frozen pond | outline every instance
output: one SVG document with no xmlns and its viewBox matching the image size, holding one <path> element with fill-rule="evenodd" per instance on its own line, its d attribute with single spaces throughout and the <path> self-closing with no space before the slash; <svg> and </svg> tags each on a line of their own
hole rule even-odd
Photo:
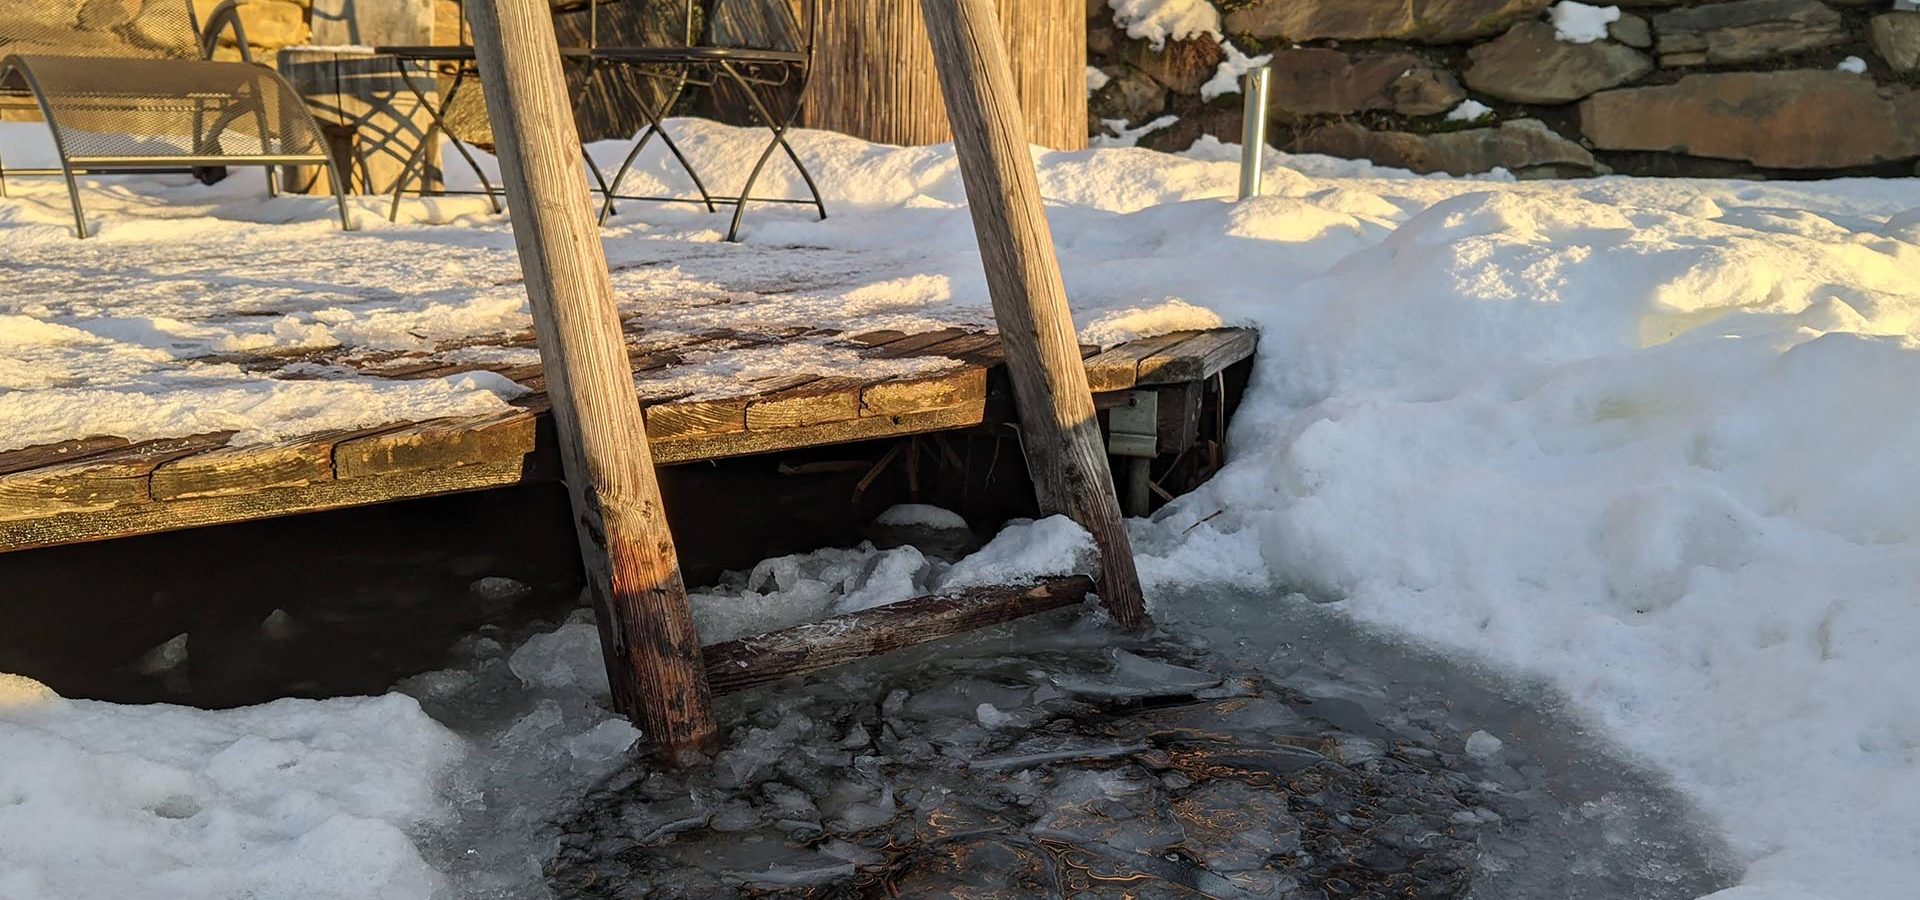
<svg viewBox="0 0 1920 900">
<path fill-rule="evenodd" d="M 679 775 L 632 764 L 542 817 L 545 880 L 557 897 L 703 896 L 1235 897 L 1694 898 L 1731 883 L 1735 874 L 1675 796 L 1592 742 L 1544 696 L 1359 632 L 1303 599 L 1191 593 L 1160 598 L 1162 633 L 1115 647 L 1113 634 L 1070 611 L 728 699 L 721 708 L 730 739 L 710 771 Z"/>
</svg>

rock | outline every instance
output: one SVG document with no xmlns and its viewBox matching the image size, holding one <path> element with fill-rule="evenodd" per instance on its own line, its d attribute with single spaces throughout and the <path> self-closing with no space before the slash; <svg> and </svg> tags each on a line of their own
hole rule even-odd
<svg viewBox="0 0 1920 900">
<path fill-rule="evenodd" d="M 1645 49 L 1652 46 L 1653 42 L 1650 24 L 1646 18 L 1628 13 L 1623 13 L 1620 19 L 1608 25 L 1609 38 L 1631 47 Z"/>
<path fill-rule="evenodd" d="M 1294 42 L 1328 39 L 1353 40 L 1403 40 L 1437 44 L 1457 42 L 1490 35 L 1517 21 L 1539 15 L 1552 0 L 1317 0 L 1254 0 L 1230 12 L 1225 19 L 1226 32 Z"/>
<path fill-rule="evenodd" d="M 1089 98 L 1089 113 L 1103 120 L 1118 119 L 1134 124 L 1143 123 L 1160 114 L 1165 109 L 1168 92 L 1166 88 L 1146 74 L 1134 69 L 1127 69 L 1123 74 L 1112 78 Z"/>
<path fill-rule="evenodd" d="M 1874 17 L 1870 25 L 1871 42 L 1877 54 L 1898 73 L 1909 73 L 1920 69 L 1920 11 L 1894 11 Z"/>
<path fill-rule="evenodd" d="M 189 634 L 181 633 L 151 649 L 136 662 L 135 667 L 140 673 L 148 675 L 163 675 L 174 671 L 185 665 L 189 659 Z"/>
<path fill-rule="evenodd" d="M 274 48 L 298 45 L 307 41 L 309 33 L 307 4 L 290 0 L 249 0 L 238 7 L 239 18 L 246 33 L 247 41 L 251 46 Z M 198 21 L 205 23 L 210 13 L 218 6 L 220 0 L 193 0 Z M 223 29 L 220 34 L 221 46 L 234 46 L 234 37 L 232 29 Z M 153 17 L 145 17 L 135 23 L 136 29 Z"/>
<path fill-rule="evenodd" d="M 1820 0 L 1737 0 L 1730 2 L 1673 10 L 1655 15 L 1653 22 L 1660 64 L 1666 67 L 1747 62 L 1837 45 L 1850 39 L 1840 15 Z"/>
<path fill-rule="evenodd" d="M 508 605 L 520 602 L 533 596 L 534 590 L 529 584 L 510 578 L 499 576 L 487 576 L 475 580 L 469 584 L 468 589 L 470 594 L 484 603 L 502 605 Z"/>
<path fill-rule="evenodd" d="M 129 24 L 142 7 L 140 0 L 86 0 L 79 7 L 76 23 L 80 29 L 94 31 L 103 31 Z"/>
<path fill-rule="evenodd" d="M 274 641 L 284 640 L 292 636 L 294 632 L 294 623 L 290 614 L 283 609 L 276 608 L 267 616 L 263 620 L 259 629 L 261 636 Z"/>
<path fill-rule="evenodd" d="M 1218 41 L 1208 35 L 1196 38 L 1167 42 L 1162 50 L 1156 52 L 1147 41 L 1130 40 L 1119 48 L 1118 54 L 1123 61 L 1144 72 L 1171 91 L 1184 94 L 1196 94 L 1203 83 L 1211 79 L 1225 54 Z"/>
<path fill-rule="evenodd" d="M 1482 730 L 1476 730 L 1469 735 L 1465 742 L 1465 753 L 1471 758 L 1482 760 L 1486 760 L 1498 755 L 1505 744 L 1498 738 Z"/>
<path fill-rule="evenodd" d="M 1474 47 L 1469 53 L 1470 65 L 1463 75 L 1468 85 L 1476 90 L 1506 100 L 1523 103 L 1556 104 L 1571 102 L 1608 88 L 1626 84 L 1652 71 L 1656 66 L 1646 55 L 1621 44 L 1605 41 L 1577 44 L 1556 40 L 1554 26 L 1541 22 L 1526 22 L 1515 26 L 1495 41 Z"/>
<path fill-rule="evenodd" d="M 1352 56 L 1337 50 L 1315 48 L 1277 51 L 1271 64 L 1270 110 L 1280 118 L 1327 114 L 1348 114 L 1365 111 L 1388 110 L 1408 115 L 1431 115 L 1443 112 L 1458 104 L 1466 95 L 1451 73 L 1415 55 L 1404 53 Z"/>
<path fill-rule="evenodd" d="M 1802 70 L 1778 72 L 1737 72 L 1689 75 L 1673 85 L 1613 90 L 1594 95 L 1580 105 L 1582 133 L 1598 148 L 1613 150 L 1652 150 L 1747 161 L 1770 168 L 1839 168 L 1920 156 L 1920 94 L 1903 87 L 1878 88 L 1870 80 L 1832 71 Z"/>
<path fill-rule="evenodd" d="M 1484 173 L 1501 167 L 1518 174 L 1546 167 L 1556 174 L 1592 174 L 1601 168 L 1589 152 L 1576 143 L 1558 135 L 1537 120 L 1523 119 L 1505 122 L 1496 127 L 1427 135 L 1369 130 L 1351 123 L 1337 123 L 1308 132 L 1295 142 L 1294 151 L 1317 153 L 1352 159 L 1366 159 L 1382 165 L 1409 169 L 1418 173 L 1446 172 L 1455 175 Z"/>
</svg>

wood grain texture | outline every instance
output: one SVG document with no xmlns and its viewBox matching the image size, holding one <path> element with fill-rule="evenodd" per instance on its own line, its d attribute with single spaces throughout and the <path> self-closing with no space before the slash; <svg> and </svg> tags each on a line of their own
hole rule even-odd
<svg viewBox="0 0 1920 900">
<path fill-rule="evenodd" d="M 1141 385 L 1159 385 L 1201 381 L 1234 363 L 1253 355 L 1257 347 L 1258 333 L 1251 329 L 1229 329 L 1198 333 L 1174 346 L 1141 359 L 1138 366 L 1136 382 Z"/>
<path fill-rule="evenodd" d="M 804 124 L 887 144 L 924 146 L 953 139 L 936 76 L 935 63 L 919 5 L 901 0 L 818 0 L 818 44 L 807 92 Z M 1031 128 L 1022 131 L 1029 142 L 1060 150 L 1084 150 L 1088 139 L 1085 79 L 1086 15 L 1084 0 L 1005 0 L 996 16 L 1013 61 L 1013 85 Z"/>
<path fill-rule="evenodd" d="M 985 414 L 983 403 L 894 415 L 858 417 L 836 422 L 801 426 L 770 431 L 750 431 L 721 435 L 704 435 L 659 442 L 652 447 L 656 463 L 663 465 L 752 455 L 799 447 L 814 447 L 968 427 L 980 422 Z"/>
<path fill-rule="evenodd" d="M 800 426 L 844 421 L 858 416 L 862 381 L 853 378 L 836 377 L 818 379 L 793 389 L 759 395 L 748 404 L 745 414 L 747 431 L 769 431 Z"/>
<path fill-rule="evenodd" d="M 644 731 L 651 745 L 670 758 L 684 750 L 710 750 L 718 740 L 699 648 L 673 541 L 667 525 L 621 322 L 614 303 L 610 275 L 586 184 L 579 176 L 579 147 L 548 0 L 469 0 L 467 12 L 543 367 L 544 387 L 552 402 L 562 460 L 615 706 Z"/>
<path fill-rule="evenodd" d="M 889 652 L 1080 603 L 1094 587 L 1090 578 L 1072 576 L 1026 585 L 981 587 L 953 594 L 922 597 L 744 639 L 713 644 L 703 649 L 707 678 L 716 693 L 731 692 Z"/>
<path fill-rule="evenodd" d="M 30 470 L 77 460 L 103 452 L 127 447 L 132 443 L 125 438 L 116 436 L 95 436 L 21 448 L 0 453 L 0 475 Z"/>
<path fill-rule="evenodd" d="M 1118 626 L 1139 631 L 1149 626 L 1129 538 L 1118 502 L 1031 155 L 1012 73 L 992 0 L 920 0 L 952 128 L 956 150 L 1022 428 L 1024 451 L 1043 512 L 1067 514 L 1091 533 L 1101 553 L 1100 595 Z M 1083 28 L 1083 10 L 1076 5 L 1073 27 Z"/>
<path fill-rule="evenodd" d="M 393 472 L 451 468 L 467 464 L 511 462 L 523 459 L 534 451 L 537 417 L 532 411 L 518 409 L 484 417 L 436 419 L 341 441 L 332 448 L 332 466 L 337 478 L 346 479 Z"/>
<path fill-rule="evenodd" d="M 146 441 L 85 456 L 76 460 L 0 475 L 0 520 L 20 520 L 143 502 L 149 499 L 149 479 L 155 468 L 170 460 L 224 445 L 232 432 Z"/>
<path fill-rule="evenodd" d="M 343 481 L 325 481 L 299 487 L 257 490 L 232 495 L 121 505 L 16 521 L 0 521 L 0 548 L 22 550 L 306 513 L 480 489 L 508 486 L 522 481 L 522 467 L 517 463 L 470 465 L 448 470 L 413 472 Z"/>
<path fill-rule="evenodd" d="M 1102 392 L 1129 389 L 1139 382 L 1140 365 L 1142 360 L 1174 349 L 1194 337 L 1196 332 L 1185 331 L 1160 335 L 1129 342 L 1092 356 L 1083 363 L 1093 391 Z"/>
<path fill-rule="evenodd" d="M 150 477 L 150 496 L 157 501 L 237 495 L 275 488 L 295 487 L 334 479 L 332 454 L 334 438 L 348 434 L 343 432 L 336 435 L 315 435 L 287 441 L 258 445 L 219 448 L 171 460 L 157 467 Z"/>
<path fill-rule="evenodd" d="M 905 414 L 923 410 L 940 409 L 984 404 L 986 389 L 986 369 L 978 366 L 964 366 L 930 375 L 904 378 L 870 384 L 861 391 L 859 403 L 861 416 L 883 416 Z"/>
</svg>

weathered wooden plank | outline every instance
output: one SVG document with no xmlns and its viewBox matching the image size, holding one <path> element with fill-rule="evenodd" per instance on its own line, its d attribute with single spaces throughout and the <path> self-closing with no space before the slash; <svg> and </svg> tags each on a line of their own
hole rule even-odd
<svg viewBox="0 0 1920 900">
<path fill-rule="evenodd" d="M 853 335 L 847 338 L 848 341 L 872 347 L 878 347 L 908 337 L 908 333 L 903 331 L 891 329 L 884 329 Z"/>
<path fill-rule="evenodd" d="M 730 692 L 960 634 L 1082 602 L 1094 587 L 1091 578 L 1074 576 L 1025 585 L 980 587 L 952 594 L 922 597 L 743 639 L 704 646 L 703 655 L 708 682 L 715 692 Z"/>
<path fill-rule="evenodd" d="M 1140 361 L 1163 351 L 1171 349 L 1195 336 L 1195 331 L 1171 333 L 1129 342 L 1086 359 L 1084 363 L 1091 389 L 1095 392 L 1128 389 L 1138 382 Z"/>
<path fill-rule="evenodd" d="M 646 406 L 644 410 L 649 439 L 656 442 L 708 435 L 737 434 L 746 430 L 746 417 L 747 397 L 736 397 L 715 400 L 679 401 Z"/>
<path fill-rule="evenodd" d="M 334 477 L 332 454 L 335 442 L 356 432 L 339 431 L 306 436 L 297 439 L 260 445 L 218 448 L 168 461 L 155 469 L 150 480 L 150 497 L 156 501 L 234 495 L 272 488 L 292 487 L 330 480 Z"/>
<path fill-rule="evenodd" d="M 233 432 L 219 433 L 146 441 L 72 461 L 0 476 L 0 521 L 35 518 L 58 512 L 102 509 L 149 500 L 148 479 L 155 468 L 171 459 L 223 445 Z"/>
<path fill-rule="evenodd" d="M 1144 386 L 1203 380 L 1232 364 L 1252 355 L 1257 347 L 1258 333 L 1251 329 L 1228 329 L 1200 333 L 1188 340 L 1139 360 L 1136 383 Z"/>
<path fill-rule="evenodd" d="M 968 333 L 923 348 L 914 353 L 913 356 L 932 357 L 963 358 L 968 355 L 999 346 L 1000 342 L 997 334 L 989 333 Z"/>
<path fill-rule="evenodd" d="M 51 465 L 73 461 L 107 451 L 129 447 L 132 442 L 123 437 L 102 435 L 75 439 L 0 452 L 0 475 L 40 468 Z"/>
<path fill-rule="evenodd" d="M 870 384 L 863 389 L 860 396 L 860 414 L 864 416 L 894 415 L 926 410 L 985 403 L 987 369 L 977 366 L 964 366 L 929 375 L 903 378 Z"/>
<path fill-rule="evenodd" d="M 913 335 L 888 343 L 877 350 L 874 355 L 879 358 L 899 358 L 919 355 L 923 349 L 966 334 L 966 330 L 958 328 L 948 328 L 937 331 Z"/>
<path fill-rule="evenodd" d="M 821 446 L 973 426 L 983 421 L 984 404 L 965 404 L 956 407 L 890 416 L 866 416 L 837 422 L 764 431 L 745 431 L 733 434 L 701 435 L 676 439 L 662 439 L 653 445 L 653 459 L 661 465 L 717 459 L 817 446 Z"/>
<path fill-rule="evenodd" d="M 748 402 L 745 413 L 747 431 L 766 431 L 842 421 L 860 415 L 860 398 L 863 382 L 857 379 L 842 377 L 818 378 L 792 389 L 759 395 Z"/>
<path fill-rule="evenodd" d="M 516 484 L 524 479 L 521 464 L 514 462 L 467 465 L 451 469 L 399 473 L 342 481 L 330 480 L 297 487 L 275 488 L 225 496 L 136 503 L 99 509 L 86 509 L 9 521 L 0 521 L 0 550 L 12 551 L 161 532 L 378 503 Z"/>
<path fill-rule="evenodd" d="M 444 469 L 473 464 L 521 461 L 535 449 L 536 416 L 528 410 L 518 410 L 482 417 L 437 419 L 340 442 L 333 448 L 333 464 L 337 479 L 349 479 L 394 472 Z"/>
</svg>

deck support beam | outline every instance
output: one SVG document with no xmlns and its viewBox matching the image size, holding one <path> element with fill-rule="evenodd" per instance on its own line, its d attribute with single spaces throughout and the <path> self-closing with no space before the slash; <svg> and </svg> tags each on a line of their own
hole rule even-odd
<svg viewBox="0 0 1920 900">
<path fill-rule="evenodd" d="M 559 445 L 615 705 L 642 729 L 652 746 L 670 760 L 682 751 L 712 749 L 717 737 L 699 643 L 659 491 L 602 245 L 579 161 L 579 149 L 548 0 L 472 0 L 466 5 L 542 361 L 559 437 Z"/>
<path fill-rule="evenodd" d="M 1067 514 L 1091 533 L 1101 553 L 1100 596 L 1118 626 L 1133 632 L 1150 626 L 1125 524 L 1121 513 L 1028 144 L 1027 134 L 993 0 L 920 0 L 957 153 L 1020 418 L 1025 454 L 1043 512 Z"/>
</svg>

